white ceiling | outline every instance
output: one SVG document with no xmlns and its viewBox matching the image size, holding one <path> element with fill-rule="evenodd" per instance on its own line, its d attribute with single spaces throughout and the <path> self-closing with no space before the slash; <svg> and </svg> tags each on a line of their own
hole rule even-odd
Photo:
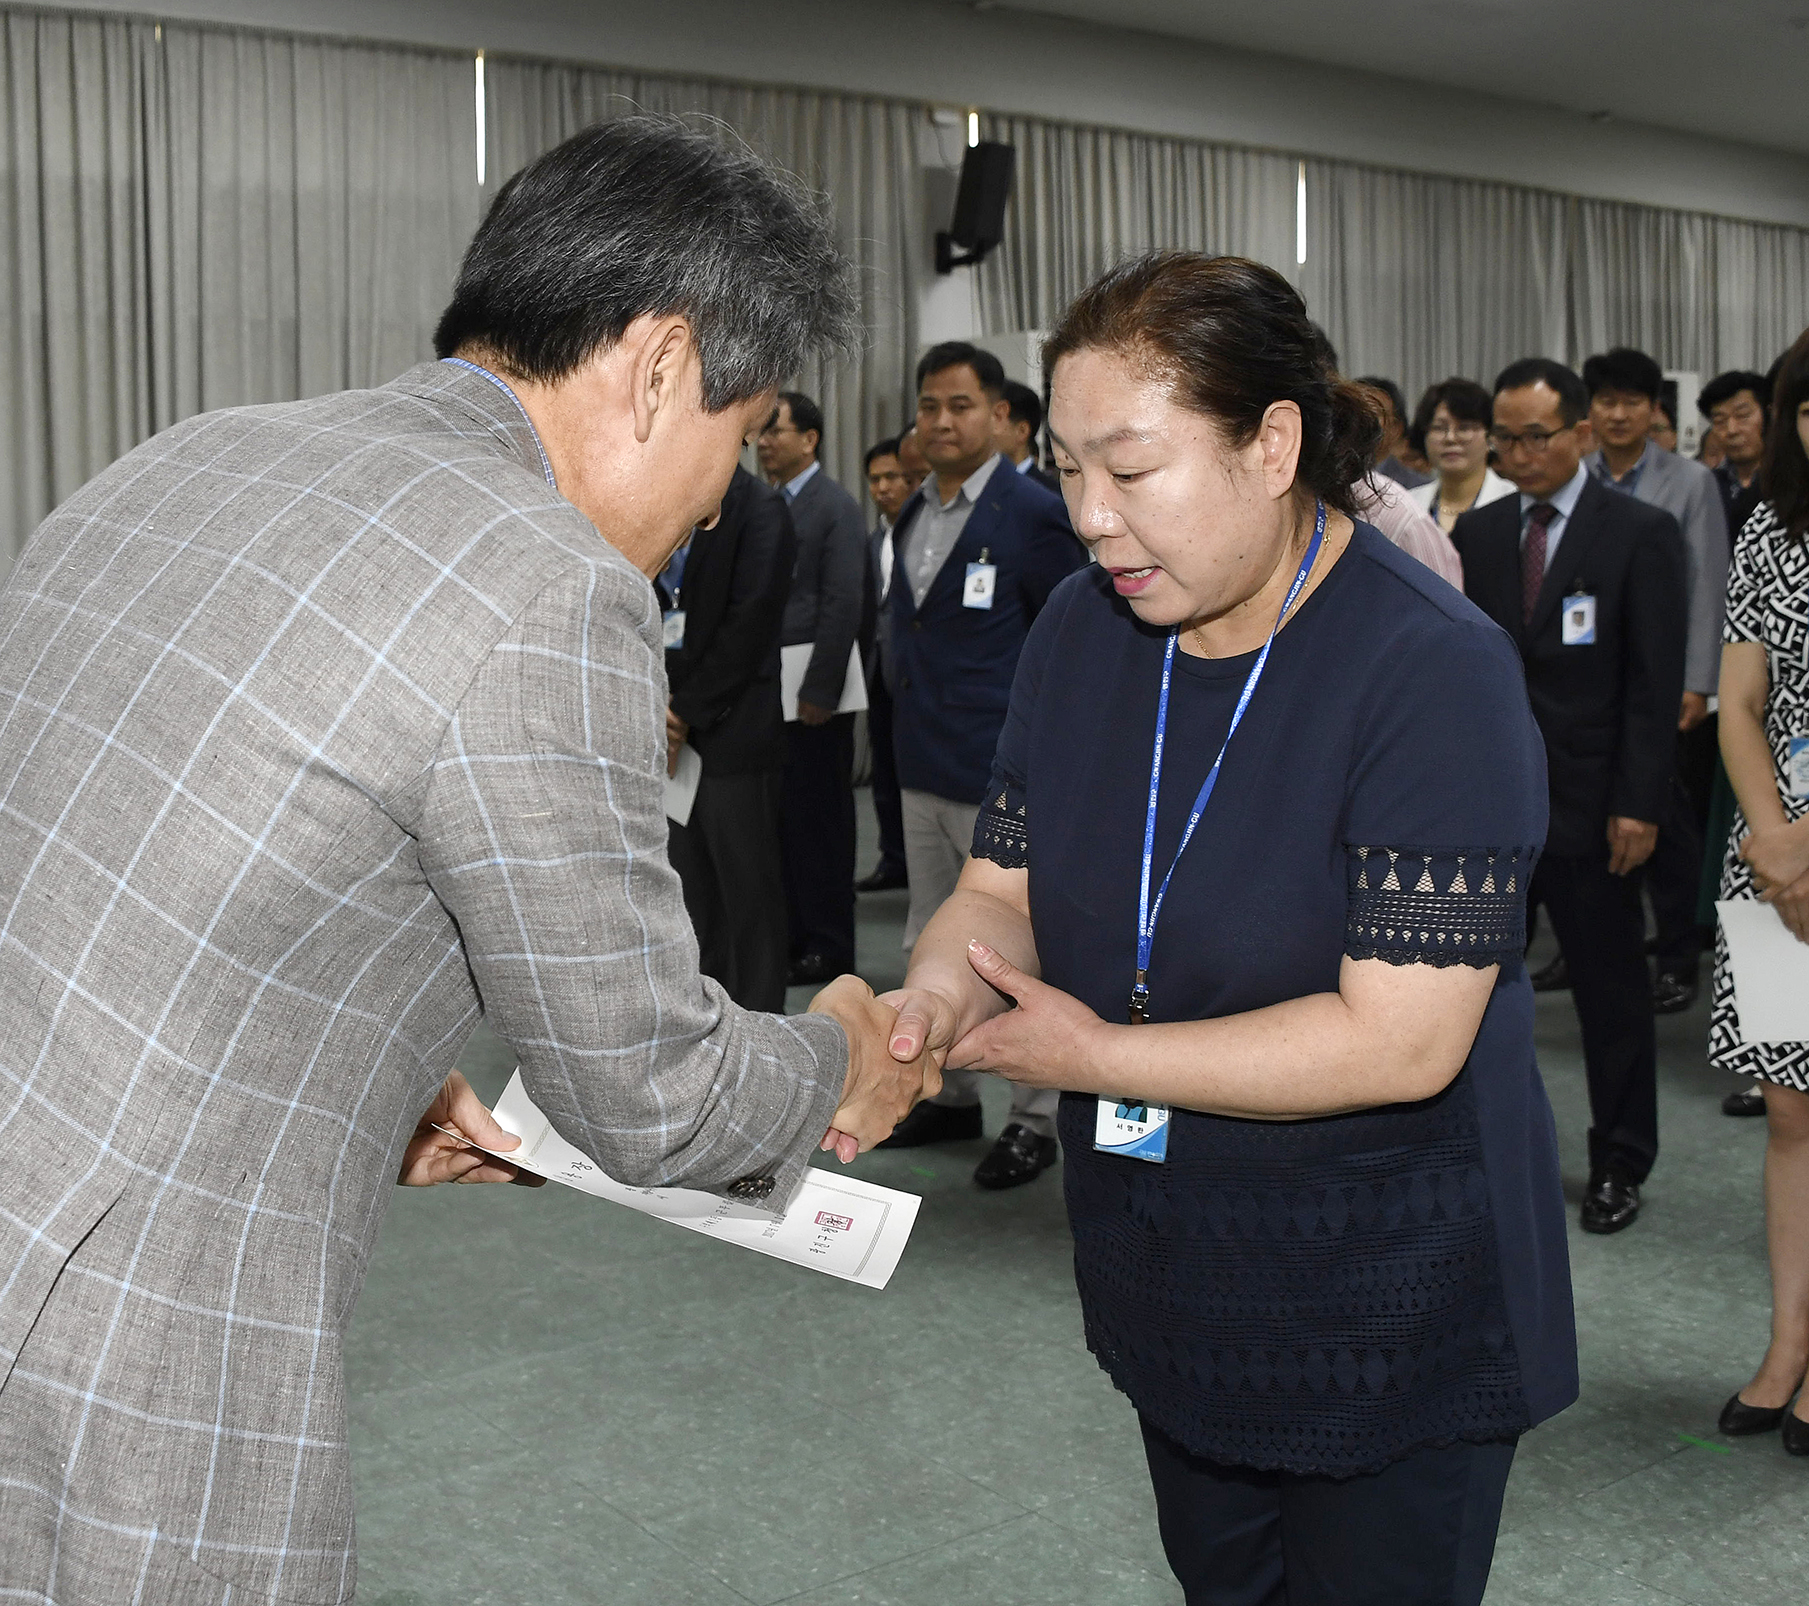
<svg viewBox="0 0 1809 1606">
<path fill-rule="evenodd" d="M 1809 0 L 1510 0 L 1261 0 L 1231 5 L 1208 0 L 1008 0 L 1010 7 L 1459 87 L 1590 113 L 1809 153 Z M 967 0 L 979 10 L 995 9 L 999 0 Z M 1503 146 L 1512 146 L 1512 126 L 1501 130 Z"/>
</svg>

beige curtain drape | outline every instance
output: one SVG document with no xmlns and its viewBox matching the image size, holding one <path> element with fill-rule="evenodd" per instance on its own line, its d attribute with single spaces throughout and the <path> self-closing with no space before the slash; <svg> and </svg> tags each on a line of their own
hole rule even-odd
<svg viewBox="0 0 1809 1606">
<path fill-rule="evenodd" d="M 478 216 L 472 62 L 467 56 L 293 36 L 13 10 L 0 12 L 0 278 L 0 418 L 0 574 L 49 507 L 147 435 L 199 410 L 286 399 L 382 381 L 430 353 L 430 334 Z"/>
<path fill-rule="evenodd" d="M 579 127 L 636 108 L 687 115 L 788 165 L 821 192 L 861 270 L 866 348 L 797 377 L 825 405 L 830 472 L 857 488 L 862 447 L 904 422 L 947 172 L 924 107 L 876 98 L 489 57 L 487 185 L 477 185 L 473 59 L 469 55 L 245 30 L 0 8 L 0 571 L 51 505 L 147 434 L 195 411 L 379 382 L 430 353 L 430 333 L 483 204 L 519 165 Z M 1389 373 L 1412 392 L 1454 371 L 1487 381 L 1504 362 L 1535 351 L 1576 361 L 1615 342 L 1639 343 L 1671 368 L 1766 367 L 1809 321 L 1809 231 L 1307 159 L 1307 262 L 1294 262 L 1297 157 L 1027 118 L 983 117 L 984 132 L 1019 148 L 1004 245 L 976 272 L 985 330 L 1048 328 L 1068 299 L 1111 262 L 1157 245 L 1240 252 L 1274 264 L 1300 285 L 1351 371 Z"/>
</svg>

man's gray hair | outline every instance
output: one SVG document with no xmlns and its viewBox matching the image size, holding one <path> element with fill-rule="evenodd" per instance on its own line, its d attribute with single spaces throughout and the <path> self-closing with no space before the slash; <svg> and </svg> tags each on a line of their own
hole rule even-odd
<svg viewBox="0 0 1809 1606">
<path fill-rule="evenodd" d="M 435 332 L 435 351 L 444 358 L 465 347 L 480 347 L 515 377 L 548 384 L 566 377 L 598 351 L 615 344 L 638 316 L 684 316 L 693 328 L 701 359 L 704 406 L 713 412 L 776 387 L 800 369 L 806 357 L 852 346 L 860 335 L 853 266 L 834 237 L 823 207 L 795 178 L 743 148 L 733 149 L 674 120 L 636 114 L 594 125 L 542 155 L 510 179 L 497 196 L 466 253 L 452 299 Z"/>
</svg>

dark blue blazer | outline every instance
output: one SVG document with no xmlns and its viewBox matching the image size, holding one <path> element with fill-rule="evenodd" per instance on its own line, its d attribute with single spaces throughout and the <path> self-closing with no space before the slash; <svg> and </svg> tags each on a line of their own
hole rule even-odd
<svg viewBox="0 0 1809 1606">
<path fill-rule="evenodd" d="M 900 786 L 975 805 L 985 797 L 995 747 L 1004 721 L 1019 654 L 1034 619 L 1057 583 L 1086 563 L 1086 552 L 1071 531 L 1063 500 L 1003 460 L 993 470 L 961 536 L 932 583 L 919 610 L 907 578 L 918 518 L 935 483 L 932 475 L 901 511 L 895 533 L 895 569 L 886 604 L 889 613 L 895 753 Z M 998 567 L 993 605 L 989 610 L 962 606 L 967 566 L 983 557 Z"/>
</svg>

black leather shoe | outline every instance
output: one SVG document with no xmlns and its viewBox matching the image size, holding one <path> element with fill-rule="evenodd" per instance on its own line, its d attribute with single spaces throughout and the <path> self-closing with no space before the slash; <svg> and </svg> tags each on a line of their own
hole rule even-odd
<svg viewBox="0 0 1809 1606">
<path fill-rule="evenodd" d="M 1639 1186 L 1607 1172 L 1593 1174 L 1581 1205 L 1580 1224 L 1584 1231 L 1597 1234 L 1611 1234 L 1623 1230 L 1636 1220 L 1640 1209 Z"/>
<path fill-rule="evenodd" d="M 1721 1109 L 1723 1114 L 1732 1117 L 1762 1117 L 1767 1113 L 1763 1091 L 1756 1085 L 1729 1094 L 1722 1100 Z"/>
<path fill-rule="evenodd" d="M 871 893 L 908 887 L 908 875 L 904 867 L 881 861 L 869 875 L 856 881 L 854 885 L 857 893 Z"/>
<path fill-rule="evenodd" d="M 1530 977 L 1532 988 L 1535 992 L 1549 992 L 1569 989 L 1570 983 L 1566 961 L 1561 953 L 1554 960 Z"/>
<path fill-rule="evenodd" d="M 977 1102 L 970 1105 L 942 1105 L 927 1101 L 918 1104 L 876 1148 L 908 1148 L 937 1143 L 977 1139 L 983 1135 L 981 1104 Z"/>
<path fill-rule="evenodd" d="M 1696 978 L 1660 971 L 1655 980 L 1653 990 L 1653 1005 L 1655 1014 L 1663 1015 L 1684 1012 L 1692 1006 L 1697 997 L 1698 985 Z"/>
<path fill-rule="evenodd" d="M 1717 1425 L 1719 1433 L 1732 1437 L 1753 1436 L 1777 1430 L 1784 1418 L 1788 1405 L 1775 1408 L 1763 1408 L 1744 1403 L 1737 1391 L 1725 1404 L 1720 1414 Z"/>
<path fill-rule="evenodd" d="M 1784 1416 L 1782 1426 L 1782 1443 L 1786 1453 L 1798 1457 L 1809 1456 L 1809 1422 L 1792 1412 Z"/>
<path fill-rule="evenodd" d="M 1012 1123 L 1005 1127 L 991 1150 L 974 1172 L 974 1181 L 982 1188 L 1001 1190 L 1030 1182 L 1056 1162 L 1060 1148 L 1056 1139 L 1039 1135 L 1020 1123 Z"/>
<path fill-rule="evenodd" d="M 821 953 L 812 951 L 792 962 L 788 972 L 788 986 L 823 985 L 836 978 L 841 972 Z"/>
</svg>

